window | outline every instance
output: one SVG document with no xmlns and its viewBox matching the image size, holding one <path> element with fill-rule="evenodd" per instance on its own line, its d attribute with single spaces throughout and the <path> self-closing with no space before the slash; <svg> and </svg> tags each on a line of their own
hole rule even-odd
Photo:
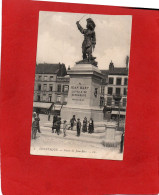
<svg viewBox="0 0 159 195">
<path fill-rule="evenodd" d="M 69 88 L 69 86 L 67 85 L 63 85 L 63 92 L 68 92 Z"/>
<path fill-rule="evenodd" d="M 94 95 L 97 99 L 98 89 L 99 88 L 95 88 Z"/>
<path fill-rule="evenodd" d="M 114 80 L 114 78 L 110 77 L 109 80 L 109 84 L 113 84 Z"/>
<path fill-rule="evenodd" d="M 112 95 L 113 91 L 113 88 L 112 87 L 108 87 L 108 95 Z"/>
<path fill-rule="evenodd" d="M 52 102 L 52 96 L 53 95 L 49 94 L 49 102 Z"/>
<path fill-rule="evenodd" d="M 47 76 L 44 76 L 44 81 L 47 81 Z"/>
<path fill-rule="evenodd" d="M 124 78 L 124 85 L 127 85 L 128 83 L 128 78 Z"/>
<path fill-rule="evenodd" d="M 43 94 L 43 101 L 46 101 L 46 94 Z"/>
<path fill-rule="evenodd" d="M 43 90 L 46 91 L 47 89 L 47 84 L 44 84 L 43 86 Z"/>
<path fill-rule="evenodd" d="M 60 83 L 57 87 L 57 92 L 61 92 L 61 86 Z"/>
<path fill-rule="evenodd" d="M 127 95 L 127 88 L 124 88 L 124 90 L 123 94 L 126 95 Z"/>
<path fill-rule="evenodd" d="M 53 91 L 53 85 L 49 85 L 49 91 Z"/>
<path fill-rule="evenodd" d="M 50 76 L 50 81 L 53 81 L 53 76 Z"/>
<path fill-rule="evenodd" d="M 104 97 L 100 97 L 100 106 L 104 106 L 105 101 L 104 103 Z"/>
<path fill-rule="evenodd" d="M 61 102 L 61 96 L 57 96 L 57 102 Z"/>
<path fill-rule="evenodd" d="M 120 88 L 116 88 L 116 95 L 120 95 L 121 89 Z"/>
<path fill-rule="evenodd" d="M 109 97 L 107 99 L 107 105 L 110 106 L 112 105 L 112 99 L 113 98 Z"/>
<path fill-rule="evenodd" d="M 127 99 L 125 98 L 123 98 L 123 107 L 126 107 Z"/>
<path fill-rule="evenodd" d="M 116 81 L 116 85 L 121 85 L 121 78 L 117 78 Z"/>
<path fill-rule="evenodd" d="M 37 101 L 40 101 L 40 95 L 37 95 Z"/>
<path fill-rule="evenodd" d="M 103 86 L 101 86 L 101 94 L 104 95 L 105 89 L 105 87 Z"/>
<path fill-rule="evenodd" d="M 42 76 L 40 74 L 38 77 L 39 82 L 40 81 L 42 80 Z"/>
<path fill-rule="evenodd" d="M 38 84 L 38 91 L 41 91 L 41 84 Z"/>
<path fill-rule="evenodd" d="M 67 96 L 64 96 L 64 102 L 67 102 Z"/>
</svg>

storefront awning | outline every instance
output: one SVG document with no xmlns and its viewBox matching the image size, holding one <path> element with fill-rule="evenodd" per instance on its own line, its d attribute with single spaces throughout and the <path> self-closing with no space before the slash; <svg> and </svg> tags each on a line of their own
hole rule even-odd
<svg viewBox="0 0 159 195">
<path fill-rule="evenodd" d="M 53 110 L 59 110 L 60 111 L 62 107 L 62 105 L 56 105 L 56 103 L 53 107 Z"/>
<path fill-rule="evenodd" d="M 36 108 L 44 108 L 49 109 L 51 107 L 52 103 L 36 102 L 33 102 L 33 107 Z"/>
<path fill-rule="evenodd" d="M 117 115 L 119 114 L 119 111 L 112 111 L 111 115 L 112 114 Z M 126 112 L 124 111 L 120 111 L 120 115 L 126 115 Z"/>
</svg>

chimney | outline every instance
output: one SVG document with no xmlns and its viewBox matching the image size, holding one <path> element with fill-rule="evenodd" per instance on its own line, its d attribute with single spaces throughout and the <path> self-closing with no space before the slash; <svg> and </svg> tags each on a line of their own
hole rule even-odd
<svg viewBox="0 0 159 195">
<path fill-rule="evenodd" d="M 109 71 L 113 71 L 114 69 L 114 65 L 112 61 L 111 61 L 109 65 Z"/>
</svg>

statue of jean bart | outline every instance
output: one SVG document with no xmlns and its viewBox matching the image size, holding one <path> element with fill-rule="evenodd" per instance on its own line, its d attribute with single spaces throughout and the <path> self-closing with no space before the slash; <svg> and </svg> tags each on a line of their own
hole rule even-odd
<svg viewBox="0 0 159 195">
<path fill-rule="evenodd" d="M 83 64 L 87 63 L 91 64 L 95 66 L 97 66 L 97 62 L 95 61 L 96 57 L 94 57 L 93 58 L 92 53 L 95 47 L 96 43 L 96 37 L 95 32 L 94 30 L 96 26 L 94 22 L 91 18 L 89 18 L 85 21 L 87 21 L 86 29 L 83 29 L 78 20 L 76 23 L 79 30 L 84 36 L 84 40 L 82 44 L 82 48 L 83 60 L 82 60 L 76 63 L 79 64 Z"/>
</svg>

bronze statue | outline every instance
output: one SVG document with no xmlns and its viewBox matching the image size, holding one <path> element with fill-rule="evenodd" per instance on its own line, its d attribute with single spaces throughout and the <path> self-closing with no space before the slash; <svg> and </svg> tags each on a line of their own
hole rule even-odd
<svg viewBox="0 0 159 195">
<path fill-rule="evenodd" d="M 95 61 L 96 57 L 94 57 L 93 58 L 92 53 L 95 47 L 96 43 L 96 37 L 95 32 L 94 30 L 96 26 L 94 22 L 91 18 L 89 18 L 86 20 L 87 22 L 86 28 L 88 29 L 83 29 L 78 20 L 76 23 L 79 30 L 84 36 L 84 40 L 82 44 L 82 50 L 83 56 L 83 60 L 79 62 L 77 62 L 77 64 L 82 63 L 90 63 L 96 66 L 97 66 L 97 62 Z"/>
</svg>

